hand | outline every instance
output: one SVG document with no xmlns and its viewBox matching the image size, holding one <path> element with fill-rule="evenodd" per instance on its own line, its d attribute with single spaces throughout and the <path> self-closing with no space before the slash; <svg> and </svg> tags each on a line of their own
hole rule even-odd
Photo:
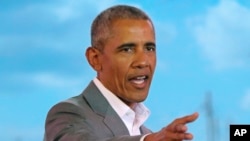
<svg viewBox="0 0 250 141">
<path fill-rule="evenodd" d="M 176 119 L 171 123 L 158 132 L 150 134 L 145 137 L 144 141 L 175 141 L 190 140 L 194 137 L 193 136 L 191 133 L 187 133 L 188 128 L 187 128 L 186 124 L 195 121 L 198 117 L 198 113 L 194 113 L 194 114 L 183 117 Z"/>
</svg>

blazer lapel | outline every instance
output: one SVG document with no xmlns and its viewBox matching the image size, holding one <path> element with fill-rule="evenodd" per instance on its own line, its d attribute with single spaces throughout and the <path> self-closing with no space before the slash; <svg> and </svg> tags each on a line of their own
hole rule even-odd
<svg viewBox="0 0 250 141">
<path fill-rule="evenodd" d="M 121 119 L 118 115 L 113 109 L 110 105 L 108 108 L 107 106 L 107 110 L 104 120 L 104 124 L 105 122 L 106 126 L 108 126 L 115 136 L 125 135 L 129 135 L 129 132 L 127 128 Z"/>
<path fill-rule="evenodd" d="M 148 134 L 153 132 L 147 128 L 143 125 L 140 127 L 141 134 Z"/>
<path fill-rule="evenodd" d="M 101 93 L 94 83 L 92 81 L 88 86 L 83 93 L 83 95 L 86 99 L 88 102 L 90 106 L 97 114 L 101 115 L 104 119 L 104 123 L 110 130 L 113 134 L 115 136 L 125 135 L 129 135 L 129 131 L 127 129 L 125 125 L 118 115 L 110 105 L 106 99 Z"/>
</svg>

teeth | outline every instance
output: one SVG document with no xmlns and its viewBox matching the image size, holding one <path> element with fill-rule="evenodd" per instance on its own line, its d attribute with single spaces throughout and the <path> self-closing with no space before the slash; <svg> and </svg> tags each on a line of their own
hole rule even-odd
<svg viewBox="0 0 250 141">
<path fill-rule="evenodd" d="M 141 77 L 136 77 L 136 79 L 141 80 L 146 78 L 146 76 L 139 76 Z"/>
<path fill-rule="evenodd" d="M 141 84 L 145 82 L 146 76 L 139 76 L 137 77 L 136 77 L 131 81 L 136 84 Z"/>
<path fill-rule="evenodd" d="M 133 80 L 133 83 L 138 84 L 142 84 L 144 81 L 144 79 L 140 79 L 138 80 Z"/>
</svg>

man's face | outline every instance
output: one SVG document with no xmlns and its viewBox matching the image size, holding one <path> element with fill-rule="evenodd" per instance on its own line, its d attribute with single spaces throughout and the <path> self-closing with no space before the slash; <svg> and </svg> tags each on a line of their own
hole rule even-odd
<svg viewBox="0 0 250 141">
<path fill-rule="evenodd" d="M 113 22 L 111 33 L 111 37 L 107 41 L 104 46 L 103 51 L 100 55 L 101 68 L 98 72 L 98 78 L 103 84 L 107 88 L 116 95 L 122 100 L 129 106 L 133 106 L 134 103 L 140 102 L 145 100 L 148 94 L 149 89 L 155 68 L 156 63 L 155 36 L 152 24 L 147 20 L 143 20 L 124 19 Z"/>
</svg>

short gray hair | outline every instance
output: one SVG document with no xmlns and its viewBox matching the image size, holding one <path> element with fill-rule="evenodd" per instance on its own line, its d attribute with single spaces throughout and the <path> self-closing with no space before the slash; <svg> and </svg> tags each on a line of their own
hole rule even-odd
<svg viewBox="0 0 250 141">
<path fill-rule="evenodd" d="M 112 24 L 113 21 L 121 19 L 132 19 L 145 20 L 149 20 L 153 27 L 153 24 L 151 20 L 147 14 L 141 10 L 135 7 L 126 5 L 118 5 L 109 8 L 100 13 L 94 20 L 91 27 L 91 43 L 92 47 L 95 47 L 101 50 L 102 50 L 105 44 L 105 42 L 109 37 L 111 33 L 110 32 Z"/>
</svg>

